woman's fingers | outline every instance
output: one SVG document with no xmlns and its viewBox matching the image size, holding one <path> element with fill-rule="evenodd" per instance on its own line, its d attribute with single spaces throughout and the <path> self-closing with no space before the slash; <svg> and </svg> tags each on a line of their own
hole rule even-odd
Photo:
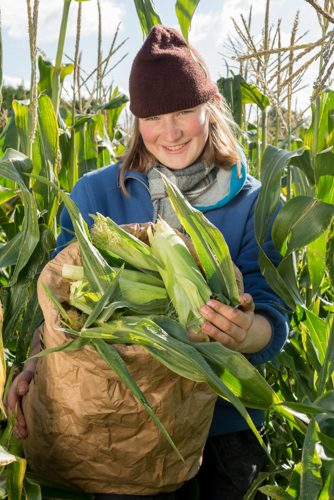
<svg viewBox="0 0 334 500">
<path fill-rule="evenodd" d="M 240 296 L 240 304 L 239 308 L 244 311 L 254 311 L 255 309 L 255 305 L 253 299 L 253 298 L 249 293 L 245 293 Z"/>
<path fill-rule="evenodd" d="M 251 295 L 247 294 L 243 294 L 241 298 L 241 308 L 234 308 L 215 300 L 211 300 L 200 309 L 201 314 L 206 320 L 202 326 L 202 331 L 215 340 L 232 349 L 238 350 L 245 340 L 248 330 L 253 322 L 254 314 L 254 304 Z"/>
<path fill-rule="evenodd" d="M 27 437 L 27 430 L 25 418 L 21 407 L 22 401 L 23 396 L 27 394 L 29 390 L 29 385 L 31 381 L 33 376 L 33 372 L 29 370 L 23 370 L 14 380 L 9 390 L 6 398 L 4 402 L 5 406 L 7 410 L 8 416 L 16 415 L 13 430 L 14 435 L 19 439 L 23 439 Z"/>
</svg>

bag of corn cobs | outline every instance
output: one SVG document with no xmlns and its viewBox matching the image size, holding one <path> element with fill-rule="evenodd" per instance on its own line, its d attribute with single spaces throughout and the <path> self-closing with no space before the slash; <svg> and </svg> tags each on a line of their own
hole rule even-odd
<svg viewBox="0 0 334 500">
<path fill-rule="evenodd" d="M 56 352 L 39 359 L 36 372 L 24 404 L 29 436 L 23 443 L 25 455 L 32 470 L 58 483 L 73 487 L 84 492 L 96 492 L 144 495 L 175 490 L 197 473 L 211 420 L 216 396 L 205 383 L 197 383 L 177 375 L 154 359 L 141 345 L 115 345 L 117 350 L 125 362 L 133 378 L 148 400 L 152 408 L 169 433 L 183 457 L 184 463 L 166 441 L 143 407 L 126 386 L 93 348 L 87 346 L 75 352 Z M 66 248 L 47 265 L 41 274 L 38 285 L 39 300 L 45 319 L 42 329 L 41 341 L 45 348 L 52 348 L 68 340 L 61 330 L 60 314 L 44 289 L 45 284 L 61 304 L 68 302 L 70 291 L 70 281 L 62 277 L 63 264 L 81 265 L 79 246 L 75 243 Z"/>
<path fill-rule="evenodd" d="M 141 227 L 123 229 L 107 218 L 97 215 L 90 238 L 85 236 L 86 230 L 70 201 L 65 198 L 80 245 L 74 243 L 63 250 L 45 267 L 38 281 L 38 296 L 45 320 L 41 337 L 43 347 L 48 354 L 39 359 L 35 376 L 24 404 L 29 437 L 24 442 L 24 452 L 32 470 L 53 481 L 86 492 L 145 495 L 174 491 L 197 473 L 210 425 L 217 393 L 229 399 L 232 395 L 217 375 L 217 364 L 221 364 L 219 351 L 224 349 L 221 345 L 211 346 L 215 349 L 201 349 L 200 344 L 208 340 L 201 336 L 200 325 L 203 319 L 197 310 L 213 295 L 234 306 L 238 306 L 238 289 L 242 292 L 242 277 L 236 280 L 226 245 L 220 233 L 210 226 L 206 241 L 196 243 L 201 250 L 203 269 L 191 246 L 163 221 Z"/>
</svg>

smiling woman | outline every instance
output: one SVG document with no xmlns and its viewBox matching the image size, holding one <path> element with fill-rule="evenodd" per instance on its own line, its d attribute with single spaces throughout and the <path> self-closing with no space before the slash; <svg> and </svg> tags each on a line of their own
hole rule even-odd
<svg viewBox="0 0 334 500">
<path fill-rule="evenodd" d="M 287 338 L 288 320 L 283 303 L 270 288 L 261 274 L 258 263 L 258 248 L 253 226 L 254 208 L 260 189 L 260 183 L 248 174 L 244 156 L 233 133 L 234 125 L 215 84 L 211 79 L 206 65 L 197 52 L 189 46 L 177 30 L 159 25 L 153 27 L 134 61 L 130 76 L 130 108 L 134 116 L 134 129 L 126 153 L 119 163 L 86 174 L 77 182 L 71 194 L 85 220 L 91 225 L 93 221 L 91 215 L 98 213 L 111 218 L 118 224 L 154 222 L 161 218 L 170 226 L 182 231 L 182 227 L 172 208 L 161 173 L 174 182 L 191 205 L 204 213 L 206 217 L 224 235 L 232 258 L 243 274 L 245 292 L 239 296 L 239 307 L 233 307 L 217 300 L 217 296 L 211 297 L 198 312 L 204 318 L 200 331 L 211 340 L 231 349 L 245 354 L 252 363 L 261 364 L 270 359 L 280 350 Z M 143 496 L 143 491 L 133 488 L 131 499 L 196 499 L 196 491 L 200 500 L 242 499 L 264 460 L 264 452 L 243 417 L 226 400 L 219 400 L 216 405 L 207 443 L 204 449 L 203 463 L 198 473 L 199 463 L 185 478 L 185 484 L 180 490 L 180 483 L 163 483 L 155 496 Z M 60 222 L 62 230 L 57 242 L 59 250 L 72 239 L 73 228 L 68 211 L 64 208 Z M 19 383 L 25 376 L 23 371 L 14 382 L 8 398 L 12 412 L 20 403 Z M 122 489 L 112 483 L 108 491 L 100 489 L 96 498 L 122 499 Z M 267 255 L 276 263 L 279 258 L 268 233 L 264 243 Z M 255 426 L 261 428 L 265 420 L 262 411 L 248 409 Z M 126 464 L 120 464 L 133 476 L 135 458 L 132 452 Z M 153 483 L 158 464 L 152 461 L 149 477 Z M 35 360 L 30 360 L 29 369 L 31 379 Z M 170 256 L 171 268 L 177 273 L 172 256 Z M 22 414 L 19 424 L 26 433 Z M 161 463 L 166 463 L 162 452 Z M 162 482 L 168 477 L 162 473 Z M 111 445 L 110 454 L 116 453 Z M 193 486 L 192 493 L 186 493 Z"/>
</svg>

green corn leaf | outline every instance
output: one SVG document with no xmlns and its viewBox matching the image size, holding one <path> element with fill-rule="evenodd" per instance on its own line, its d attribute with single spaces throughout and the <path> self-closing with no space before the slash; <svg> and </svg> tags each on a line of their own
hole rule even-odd
<svg viewBox="0 0 334 500">
<path fill-rule="evenodd" d="M 271 485 L 267 485 L 259 488 L 259 491 L 265 495 L 268 495 L 269 498 L 273 500 L 296 500 L 296 496 L 292 496 L 288 493 L 280 486 Z"/>
<path fill-rule="evenodd" d="M 317 390 L 318 395 L 321 396 L 324 392 L 327 382 L 329 382 L 332 376 L 334 369 L 334 321 L 333 316 L 327 323 L 326 327 L 327 329 L 326 335 L 325 353 L 322 366 L 318 375 L 318 378 L 316 382 Z"/>
<path fill-rule="evenodd" d="M 18 191 L 11 190 L 3 188 L 3 191 L 0 192 L 0 205 L 2 205 L 15 198 L 18 196 Z"/>
<path fill-rule="evenodd" d="M 285 150 L 279 149 L 273 146 L 268 146 L 266 149 L 262 159 L 261 172 L 261 178 L 262 184 L 257 203 L 255 213 L 255 228 L 258 241 L 261 245 L 269 228 L 274 214 L 279 204 L 281 192 L 281 176 L 284 169 L 293 157 L 302 155 L 304 151 L 303 148 L 290 152 Z"/>
<path fill-rule="evenodd" d="M 93 290 L 103 294 L 109 283 L 112 273 L 112 269 L 91 242 L 87 225 L 80 213 L 77 206 L 66 193 L 60 192 L 61 198 L 70 216 L 74 229 L 75 233 L 80 245 L 81 258 L 82 258 L 85 275 Z"/>
<path fill-rule="evenodd" d="M 6 477 L 6 481 L 8 498 L 12 500 L 21 500 L 21 496 L 23 492 L 23 484 L 26 467 L 27 464 L 25 459 L 16 456 L 16 460 L 7 466 Z"/>
<path fill-rule="evenodd" d="M 19 232 L 14 235 L 12 239 L 5 243 L 0 246 L 0 267 L 4 268 L 8 266 L 15 265 L 18 260 L 21 249 L 23 245 L 24 237 L 23 233 Z M 1 165 L 0 168 L 1 170 Z"/>
<path fill-rule="evenodd" d="M 38 150 L 34 149 L 33 154 L 34 167 L 33 172 L 46 178 L 51 181 L 55 181 L 57 170 L 58 172 L 59 152 L 59 137 L 60 133 L 58 127 L 57 118 L 50 98 L 46 95 L 40 95 L 38 102 L 38 128 L 36 136 L 38 143 Z M 53 228 L 58 206 L 58 198 L 53 189 L 48 186 L 37 182 L 32 185 L 35 195 L 38 199 L 39 209 L 47 211 L 47 222 L 50 228 Z M 39 159 L 39 162 L 35 160 Z"/>
<path fill-rule="evenodd" d="M 229 305 L 236 306 L 239 304 L 239 294 L 234 272 L 233 265 L 227 244 L 222 234 L 214 225 L 210 223 L 200 211 L 192 207 L 174 184 L 161 173 L 169 197 L 174 210 L 180 222 L 191 238 L 204 271 L 211 291 L 223 300 L 228 300 Z"/>
<path fill-rule="evenodd" d="M 275 220 L 272 231 L 274 242 L 278 249 L 284 254 L 305 246 L 319 237 L 326 230 L 334 216 L 334 205 L 324 203 L 316 199 L 303 196 L 298 196 L 288 201 L 279 212 Z"/>
<path fill-rule="evenodd" d="M 265 151 L 262 159 L 261 172 L 262 186 L 256 204 L 254 219 L 256 237 L 259 248 L 259 262 L 262 273 L 270 286 L 284 301 L 291 310 L 295 309 L 296 304 L 302 305 L 303 301 L 297 288 L 292 289 L 286 284 L 285 280 L 268 257 L 263 247 L 266 234 L 270 227 L 275 212 L 279 204 L 281 192 L 281 176 L 284 169 L 292 158 L 300 156 L 305 149 L 301 149 L 290 152 L 272 146 L 268 146 Z M 294 271 L 292 266 L 293 262 L 290 260 L 290 268 L 289 273 L 293 275 Z M 284 270 L 287 272 L 287 265 Z"/>
<path fill-rule="evenodd" d="M 307 246 L 307 253 L 308 271 L 311 283 L 313 295 L 317 292 L 324 278 L 326 271 L 326 265 L 327 243 L 329 232 L 329 228 L 327 228 L 321 235 Z"/>
<path fill-rule="evenodd" d="M 35 198 L 30 192 L 26 184 L 20 174 L 19 167 L 23 173 L 31 168 L 31 163 L 29 159 L 21 153 L 8 149 L 0 162 L 0 176 L 4 177 L 13 181 L 19 185 L 21 189 L 24 211 L 24 216 L 21 231 L 15 235 L 13 239 L 0 248 L 0 268 L 9 263 L 8 260 L 15 264 L 15 268 L 10 280 L 9 286 L 13 285 L 17 282 L 19 274 L 28 262 L 39 240 L 39 236 L 38 213 Z M 13 257 L 11 253 L 15 256 L 15 262 L 12 261 Z"/>
<path fill-rule="evenodd" d="M 136 398 L 143 406 L 163 436 L 177 454 L 180 460 L 184 461 L 183 457 L 175 445 L 167 430 L 155 414 L 142 392 L 133 379 L 126 366 L 125 362 L 113 346 L 108 344 L 102 340 L 96 339 L 91 343 L 107 364 L 120 378 L 127 386 Z"/>
<path fill-rule="evenodd" d="M 313 153 L 319 153 L 325 150 L 334 143 L 331 142 L 331 135 L 329 132 L 330 115 L 334 107 L 334 91 L 328 88 L 323 91 L 319 97 L 318 103 L 312 103 L 312 122 L 304 137 L 305 146 L 312 151 L 313 145 L 316 142 L 316 149 Z M 313 139 L 316 133 L 316 141 Z"/>
<path fill-rule="evenodd" d="M 252 84 L 247 83 L 241 76 L 240 84 L 242 99 L 242 104 L 256 104 L 262 112 L 270 105 L 269 98 L 261 92 L 259 88 Z"/>
<path fill-rule="evenodd" d="M 198 5 L 199 0 L 177 0 L 175 6 L 176 15 L 178 19 L 179 25 L 184 38 L 188 44 L 188 34 L 191 26 L 191 22 L 195 11 Z"/>
<path fill-rule="evenodd" d="M 189 344 L 197 350 L 206 360 L 217 375 L 229 388 L 246 406 L 256 408 L 268 408 L 274 404 L 279 404 L 280 400 L 274 391 L 253 365 L 240 353 L 229 349 L 217 342 L 207 342 L 193 343 L 188 341 L 186 331 L 176 321 L 165 316 L 161 317 L 154 316 L 152 319 L 162 328 L 172 336 Z"/>
<path fill-rule="evenodd" d="M 87 318 L 85 322 L 84 328 L 88 328 L 91 325 L 98 319 L 103 322 L 103 319 L 108 319 L 108 317 L 106 318 L 106 307 L 110 302 L 114 302 L 113 299 L 119 290 L 119 277 L 122 270 L 120 270 L 118 274 L 114 277 L 112 282 L 105 291 L 101 298 L 97 301 L 96 305 L 92 311 Z"/>
<path fill-rule="evenodd" d="M 102 294 L 110 282 L 113 270 L 105 260 L 98 250 L 94 246 L 91 241 L 87 224 L 83 218 L 77 206 L 67 193 L 60 190 L 56 185 L 45 178 L 33 174 L 32 177 L 48 185 L 57 191 L 67 210 L 71 219 L 75 234 L 80 246 L 80 251 L 86 278 L 93 290 Z"/>
<path fill-rule="evenodd" d="M 172 338 L 161 328 L 153 321 L 148 318 L 137 317 L 122 317 L 121 319 L 105 323 L 103 326 L 82 330 L 80 335 L 85 338 L 98 339 L 102 339 L 114 343 L 130 343 L 142 345 L 159 361 L 174 372 L 184 377 L 194 381 L 206 382 L 216 394 L 230 401 L 245 419 L 268 455 L 268 451 L 259 433 L 242 402 L 233 393 L 220 379 L 201 354 L 190 344 L 184 343 Z"/>
<path fill-rule="evenodd" d="M 3 415 L 5 415 L 6 414 L 4 409 L 3 402 L 3 397 L 5 388 L 7 372 L 5 357 L 3 339 L 2 333 L 3 321 L 3 316 L 2 305 L 0 301 L 0 409 Z"/>
<path fill-rule="evenodd" d="M 52 303 L 56 308 L 60 314 L 63 320 L 67 323 L 69 323 L 69 318 L 67 312 L 62 305 L 57 299 L 48 286 L 44 283 L 42 285 L 45 293 Z"/>
<path fill-rule="evenodd" d="M 305 149 L 303 153 L 301 155 L 292 157 L 290 161 L 289 160 L 289 165 L 297 167 L 305 174 L 309 182 L 312 186 L 315 184 L 315 174 L 312 166 L 311 155 L 310 151 L 306 149 Z"/>
<path fill-rule="evenodd" d="M 90 339 L 86 338 L 78 337 L 51 348 L 44 349 L 32 357 L 37 358 L 42 358 L 47 356 L 50 354 L 58 352 L 75 352 L 90 344 Z M 75 331 L 70 329 L 66 329 L 66 332 L 76 336 L 78 334 Z"/>
<path fill-rule="evenodd" d="M 333 474 L 329 473 L 326 478 L 322 489 L 319 495 L 318 500 L 327 500 L 330 498 L 334 498 L 334 481 Z"/>
<path fill-rule="evenodd" d="M 239 75 L 235 75 L 228 78 L 222 77 L 218 79 L 217 84 L 219 91 L 226 100 L 232 112 L 235 121 L 240 127 L 242 124 L 242 118 L 243 110 L 241 88 L 241 81 L 242 77 Z"/>
<path fill-rule="evenodd" d="M 20 149 L 24 154 L 28 155 L 29 149 L 29 104 L 25 101 L 21 101 L 14 99 L 12 103 L 15 119 L 15 123 L 17 131 L 19 135 L 20 141 Z"/>
<path fill-rule="evenodd" d="M 162 24 L 159 16 L 155 9 L 154 2 L 151 0 L 133 0 L 136 8 L 137 14 L 140 24 L 144 38 L 146 37 L 153 26 L 157 24 Z"/>
<path fill-rule="evenodd" d="M 306 314 L 306 318 L 303 322 L 307 328 L 320 365 L 323 365 L 325 358 L 328 341 L 327 334 L 327 325 L 326 321 L 322 319 L 308 309 L 304 309 Z"/>
<path fill-rule="evenodd" d="M 117 108 L 123 109 L 125 105 L 129 100 L 128 96 L 125 94 L 121 92 L 117 92 L 116 95 L 114 91 L 111 101 L 108 102 L 102 105 L 98 106 L 97 107 L 96 109 L 101 111 L 108 110 L 112 110 L 119 109 Z"/>
<path fill-rule="evenodd" d="M 42 500 L 41 486 L 39 484 L 35 483 L 30 480 L 25 476 L 24 485 L 25 498 L 28 500 Z"/>
<path fill-rule="evenodd" d="M 321 469 L 322 463 L 317 450 L 317 446 L 319 442 L 318 431 L 318 426 L 314 419 L 312 418 L 306 432 L 302 453 L 302 472 L 300 480 L 300 500 L 317 500 L 322 487 Z"/>
</svg>

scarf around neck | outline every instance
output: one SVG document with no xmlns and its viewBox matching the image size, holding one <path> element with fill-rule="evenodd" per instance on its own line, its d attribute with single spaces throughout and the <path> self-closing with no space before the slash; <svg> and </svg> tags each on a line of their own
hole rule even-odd
<svg viewBox="0 0 334 500">
<path fill-rule="evenodd" d="M 153 206 L 153 223 L 160 217 L 163 219 L 173 228 L 183 231 L 183 229 L 175 214 L 168 197 L 160 172 L 162 173 L 178 187 L 184 196 L 192 206 L 200 208 L 214 205 L 226 196 L 229 192 L 230 187 L 231 171 L 208 164 L 204 162 L 198 162 L 190 166 L 179 170 L 173 170 L 159 164 L 153 165 L 147 173 L 149 189 Z"/>
</svg>

